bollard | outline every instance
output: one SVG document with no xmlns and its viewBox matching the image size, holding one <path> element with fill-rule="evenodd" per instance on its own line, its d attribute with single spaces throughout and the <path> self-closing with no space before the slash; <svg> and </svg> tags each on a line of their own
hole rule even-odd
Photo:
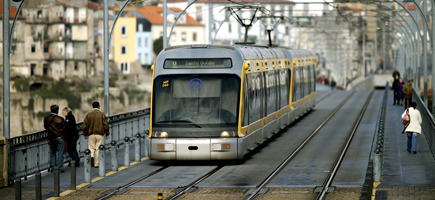
<svg viewBox="0 0 435 200">
<path fill-rule="evenodd" d="M 72 190 L 76 190 L 76 165 L 75 160 L 72 160 L 71 163 L 71 178 L 70 189 Z"/>
<path fill-rule="evenodd" d="M 125 143 L 123 144 L 125 144 L 124 159 L 124 166 L 129 166 L 130 164 L 130 156 L 129 158 L 130 154 L 129 156 L 130 152 L 129 154 L 130 150 L 129 152 L 130 148 L 130 141 L 129 137 L 125 137 L 125 140 L 124 138 Z"/>
<path fill-rule="evenodd" d="M 118 167 L 117 154 L 117 149 L 116 142 L 117 141 L 113 140 L 111 142 L 112 147 L 111 148 L 111 159 L 112 171 L 118 171 Z"/>
<path fill-rule="evenodd" d="M 15 182 L 15 199 L 17 200 L 21 200 L 21 179 L 16 179 Z"/>
<path fill-rule="evenodd" d="M 136 162 L 140 162 L 141 156 L 141 136 L 138 132 L 136 135 L 135 155 L 135 160 Z"/>
<path fill-rule="evenodd" d="M 381 182 L 382 165 L 381 156 L 381 154 L 379 150 L 377 149 L 375 152 L 374 157 L 375 155 L 374 166 L 374 182 Z"/>
<path fill-rule="evenodd" d="M 158 195 L 157 199 L 159 200 L 163 200 L 163 194 L 162 193 L 158 193 Z"/>
<path fill-rule="evenodd" d="M 147 157 L 148 157 L 148 149 L 147 142 L 146 141 L 148 140 L 145 140 L 145 144 L 144 151 L 145 149 L 144 156 Z M 146 130 L 145 133 L 145 137 L 149 135 L 149 130 Z"/>
<path fill-rule="evenodd" d="M 103 144 L 99 146 L 99 176 L 101 177 L 105 177 L 105 147 Z"/>
<path fill-rule="evenodd" d="M 60 182 L 59 171 L 59 167 L 54 167 L 54 197 L 60 197 Z"/>
<path fill-rule="evenodd" d="M 87 148 L 84 152 L 85 154 L 84 169 L 84 173 L 85 183 L 91 183 L 91 158 L 90 153 L 92 152 L 88 149 Z"/>
<path fill-rule="evenodd" d="M 34 199 L 38 200 L 42 200 L 42 184 L 41 173 L 39 172 L 38 171 L 35 175 L 35 190 L 36 190 L 35 192 L 36 198 Z"/>
</svg>

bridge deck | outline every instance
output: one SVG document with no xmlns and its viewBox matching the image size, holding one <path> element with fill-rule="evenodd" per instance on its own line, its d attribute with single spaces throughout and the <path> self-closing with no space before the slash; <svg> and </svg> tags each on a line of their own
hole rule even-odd
<svg viewBox="0 0 435 200">
<path fill-rule="evenodd" d="M 435 162 L 423 135 L 418 136 L 418 154 L 409 154 L 406 150 L 406 136 L 401 134 L 402 127 L 400 116 L 403 111 L 403 106 L 391 106 L 392 94 L 389 94 L 389 101 L 387 105 L 387 114 L 383 177 L 382 181 L 377 190 L 382 192 L 386 190 L 388 199 L 402 199 L 429 198 L 435 196 Z M 338 176 L 333 185 L 344 187 L 360 187 L 364 177 L 358 172 L 367 170 L 362 165 L 366 166 L 372 141 L 380 106 L 382 100 L 383 92 L 376 90 L 357 132 L 357 136 L 351 146 L 350 154 L 346 156 L 342 171 L 352 171 L 355 179 L 342 174 L 339 170 Z M 162 163 L 147 160 L 143 158 L 143 162 L 138 163 L 98 181 L 98 169 L 92 168 L 92 177 L 95 182 L 91 184 L 84 184 L 84 165 L 81 161 L 82 167 L 77 168 L 77 185 L 81 188 L 86 188 L 67 196 L 69 198 L 77 197 L 90 199 L 94 199 L 110 188 L 116 188 L 136 179 L 141 175 L 146 174 L 162 167 Z M 332 91 L 318 91 L 317 101 L 326 97 L 324 101 L 318 104 L 315 111 L 295 124 L 291 129 L 303 129 L 308 126 L 307 122 L 319 121 L 326 116 L 322 113 L 335 108 L 335 104 L 349 92 L 336 92 L 328 96 Z M 53 196 L 53 173 L 42 172 L 43 200 Z M 258 164 L 256 160 L 265 160 L 254 158 L 272 155 L 269 151 L 276 151 L 269 145 L 253 155 L 251 159 L 242 164 L 252 163 L 255 169 L 262 163 Z M 23 197 L 34 198 L 34 177 L 29 177 L 23 184 L 23 191 L 28 195 Z M 65 166 L 65 173 L 60 174 L 62 192 L 70 188 L 70 168 Z M 137 189 L 146 186 L 147 191 L 136 191 L 137 194 L 148 194 L 152 188 L 162 184 L 139 184 L 133 187 Z M 0 189 L 0 196 L 13 198 L 13 187 Z M 123 167 L 124 148 L 120 148 L 118 152 L 118 166 Z M 106 172 L 111 172 L 110 152 L 106 153 Z M 181 165 L 173 168 L 174 173 L 183 173 L 189 167 Z M 200 170 L 195 173 L 187 173 L 184 179 L 195 178 L 204 172 Z M 130 161 L 134 162 L 134 145 L 130 145 Z M 268 186 L 274 191 L 274 187 L 282 186 L 287 184 L 275 183 Z M 167 182 L 167 187 L 182 185 L 181 183 Z M 210 166 L 204 165 L 194 169 L 209 170 Z M 362 94 L 366 96 L 367 92 L 358 92 L 356 98 Z M 157 192 L 168 192 L 173 189 L 168 190 L 163 188 Z M 279 137 L 291 137 L 286 132 Z M 221 187 L 231 187 L 221 181 Z M 274 144 L 281 143 L 277 139 Z M 216 179 L 213 184 L 220 183 Z M 280 175 L 286 177 L 285 173 Z M 236 169 L 236 166 L 229 166 Z M 155 199 L 155 194 L 151 192 Z"/>
</svg>

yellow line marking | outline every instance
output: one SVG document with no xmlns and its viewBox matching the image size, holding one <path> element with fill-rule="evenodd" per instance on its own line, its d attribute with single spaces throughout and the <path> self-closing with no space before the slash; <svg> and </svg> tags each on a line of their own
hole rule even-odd
<svg viewBox="0 0 435 200">
<path fill-rule="evenodd" d="M 91 184 L 89 183 L 83 183 L 81 184 L 76 186 L 77 189 L 83 188 L 85 186 Z"/>
<path fill-rule="evenodd" d="M 145 157 L 140 160 L 143 161 L 149 159 L 148 157 Z"/>
<path fill-rule="evenodd" d="M 132 166 L 139 163 L 137 160 L 136 162 L 134 162 L 130 163 L 130 166 Z"/>
<path fill-rule="evenodd" d="M 106 173 L 105 177 L 106 175 L 106 177 L 112 175 L 116 173 L 116 171 L 113 171 Z"/>
<path fill-rule="evenodd" d="M 129 167 L 130 166 L 124 166 L 122 167 L 121 167 L 117 170 L 120 171 L 121 171 Z"/>
<path fill-rule="evenodd" d="M 102 179 L 105 177 L 98 177 L 91 180 L 92 183 Z"/>
<path fill-rule="evenodd" d="M 48 200 L 55 200 L 61 198 L 59 197 L 52 197 L 50 198 L 46 199 Z"/>
<path fill-rule="evenodd" d="M 65 196 L 74 192 L 76 191 L 74 190 L 67 190 L 61 193 L 60 194 L 61 197 Z"/>
</svg>

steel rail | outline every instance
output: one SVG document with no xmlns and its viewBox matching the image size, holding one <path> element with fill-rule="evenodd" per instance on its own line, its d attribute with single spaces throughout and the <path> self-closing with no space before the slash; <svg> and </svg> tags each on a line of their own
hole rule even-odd
<svg viewBox="0 0 435 200">
<path fill-rule="evenodd" d="M 332 92 L 331 92 L 323 97 L 317 101 L 316 100 L 316 104 L 317 104 L 322 101 L 328 97 L 332 94 L 336 92 L 334 91 Z"/>
<path fill-rule="evenodd" d="M 255 198 L 262 189 L 286 166 L 304 147 L 319 131 L 340 109 L 350 98 L 357 91 L 353 91 L 342 103 L 338 105 L 324 121 L 306 138 L 289 156 L 271 173 L 253 192 L 247 199 L 247 200 L 251 200 Z"/>
<path fill-rule="evenodd" d="M 207 178 L 222 168 L 224 166 L 219 166 L 217 167 L 203 176 L 189 184 L 183 187 L 184 188 L 175 194 L 167 198 L 166 200 L 172 200 L 176 199 L 185 193 L 196 185 L 201 182 L 205 179 Z"/>
<path fill-rule="evenodd" d="M 124 190 L 133 185 L 145 179 L 162 171 L 168 168 L 170 166 L 165 166 L 157 170 L 147 174 L 131 182 L 126 184 L 126 185 L 118 187 L 117 189 L 102 197 L 98 198 L 98 200 L 104 200 L 109 198 L 115 194 L 116 193 L 120 191 Z"/>
<path fill-rule="evenodd" d="M 316 200 L 320 200 L 324 198 L 328 190 L 331 183 L 334 178 L 336 173 L 337 173 L 338 169 L 341 164 L 354 136 L 359 125 L 363 117 L 371 99 L 373 95 L 374 91 L 372 91 L 366 101 L 360 113 L 358 118 L 355 123 L 351 133 L 348 138 L 347 141 L 343 147 L 341 153 L 338 158 L 337 158 L 328 175 L 326 180 L 322 186 L 322 191 L 317 195 Z"/>
</svg>

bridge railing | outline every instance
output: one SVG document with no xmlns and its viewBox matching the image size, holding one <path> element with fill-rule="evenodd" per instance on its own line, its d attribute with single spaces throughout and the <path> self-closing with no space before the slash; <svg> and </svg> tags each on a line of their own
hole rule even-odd
<svg viewBox="0 0 435 200">
<path fill-rule="evenodd" d="M 427 143 L 430 149 L 432 154 L 435 159 L 435 121 L 432 115 L 429 110 L 428 110 L 424 104 L 423 100 L 418 96 L 419 92 L 417 92 L 414 88 L 413 91 L 413 98 L 412 96 L 413 101 L 417 103 L 417 108 L 420 112 L 422 119 L 422 123 L 421 125 L 422 131 L 426 138 Z"/>
<path fill-rule="evenodd" d="M 12 184 L 14 179 L 25 177 L 40 171 L 47 170 L 50 166 L 50 149 L 48 136 L 48 132 L 44 130 L 8 139 L 9 156 L 8 163 L 8 178 L 9 184 Z M 149 129 L 149 108 L 139 110 L 120 114 L 112 115 L 108 117 L 110 134 L 107 140 L 104 137 L 104 145 L 109 146 L 111 141 L 114 140 L 118 143 L 122 143 L 125 137 L 134 138 L 137 133 L 138 133 L 144 136 L 145 131 Z M 83 134 L 83 123 L 79 122 L 76 127 L 80 134 L 80 138 L 77 143 L 77 150 L 81 158 L 83 155 L 88 146 L 88 140 L 84 139 Z M 64 162 L 67 162 L 71 160 L 68 154 L 65 154 Z"/>
</svg>

